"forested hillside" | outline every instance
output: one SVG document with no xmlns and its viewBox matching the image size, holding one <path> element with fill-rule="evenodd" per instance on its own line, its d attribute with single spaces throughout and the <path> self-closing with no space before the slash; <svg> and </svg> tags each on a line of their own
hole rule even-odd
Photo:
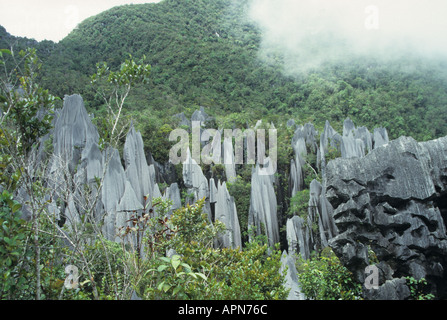
<svg viewBox="0 0 447 320">
<path fill-rule="evenodd" d="M 276 57 L 278 63 L 268 64 L 257 58 L 261 34 L 254 23 L 247 18 L 247 2 L 230 0 L 189 1 L 167 0 L 157 4 L 131 5 L 114 8 L 84 21 L 60 43 L 21 41 L 21 45 L 35 45 L 44 63 L 42 84 L 57 96 L 62 97 L 66 94 L 79 93 L 84 96 L 90 110 L 99 114 L 103 110 L 103 101 L 96 95 L 89 82 L 98 62 L 105 61 L 111 69 L 115 68 L 130 55 L 136 58 L 147 57 L 146 62 L 153 66 L 149 84 L 137 88 L 126 104 L 126 111 L 133 116 L 147 133 L 159 130 L 162 125 L 171 122 L 170 116 L 185 110 L 188 117 L 198 106 L 204 106 L 208 113 L 217 117 L 219 126 L 234 124 L 241 126 L 257 121 L 261 117 L 279 124 L 293 118 L 302 123 L 312 121 L 320 130 L 328 119 L 338 130 L 347 116 L 360 125 L 370 127 L 385 126 L 393 139 L 405 134 L 422 141 L 447 134 L 445 104 L 447 93 L 445 63 L 408 56 L 396 61 L 361 57 L 335 65 L 329 64 L 295 77 L 285 76 L 282 71 L 281 56 Z M 11 41 L 2 36 L 2 47 Z"/>
</svg>

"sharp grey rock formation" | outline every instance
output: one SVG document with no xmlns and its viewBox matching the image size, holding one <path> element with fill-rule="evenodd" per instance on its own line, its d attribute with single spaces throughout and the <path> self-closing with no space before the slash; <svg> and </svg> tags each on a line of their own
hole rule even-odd
<svg viewBox="0 0 447 320">
<path fill-rule="evenodd" d="M 86 182 L 90 184 L 96 182 L 96 179 L 100 179 L 102 177 L 104 168 L 102 151 L 101 152 L 97 143 L 92 143 L 84 149 L 82 153 L 81 164 L 85 168 L 86 174 Z"/>
<path fill-rule="evenodd" d="M 369 249 L 374 252 L 381 264 L 380 273 L 380 286 L 375 295 L 388 297 L 391 286 L 397 287 L 393 291 L 406 292 L 405 283 L 395 280 L 405 276 L 411 276 L 417 279 L 426 278 L 434 294 L 438 297 L 446 297 L 447 238 L 446 231 L 447 207 L 447 137 L 420 143 L 411 138 L 402 137 L 372 150 L 365 158 L 336 159 L 327 165 L 327 197 L 334 208 L 334 219 L 340 233 L 328 242 L 346 267 L 351 270 L 359 281 L 363 282 L 365 278 L 364 270 L 370 263 Z M 406 295 L 396 293 L 398 298 Z"/>
<path fill-rule="evenodd" d="M 217 202 L 217 198 L 218 190 L 217 186 L 216 186 L 214 178 L 210 178 L 209 184 L 210 188 L 210 203 L 215 203 Z"/>
<path fill-rule="evenodd" d="M 333 209 L 329 202 L 326 198 L 323 192 L 324 188 L 317 180 L 313 180 L 310 185 L 310 194 L 308 210 L 309 223 L 318 223 L 319 239 L 320 247 L 323 248 L 328 246 L 328 240 L 333 238 L 338 232 L 337 228 L 333 219 Z"/>
<path fill-rule="evenodd" d="M 311 252 L 322 246 L 327 246 L 328 239 L 332 238 L 337 232 L 332 216 L 333 209 L 325 197 L 325 185 L 313 180 L 310 185 L 310 197 L 308 205 L 308 213 L 306 218 L 296 216 L 289 219 L 286 223 L 286 234 L 290 252 L 293 251 L 300 254 L 304 259 L 309 259 Z M 292 140 L 292 146 L 294 150 L 295 158 L 291 160 L 290 183 L 291 197 L 304 188 L 303 165 L 309 165 L 305 163 L 305 158 L 308 150 L 317 155 L 317 159 L 321 160 L 321 167 L 325 168 L 325 154 L 329 152 L 330 147 L 340 149 L 342 138 L 326 121 L 326 125 L 320 139 L 320 146 L 318 146 L 317 139 L 318 133 L 312 125 L 298 126 Z M 318 233 L 312 232 L 314 223 L 318 228 Z"/>
<path fill-rule="evenodd" d="M 138 211 L 144 209 L 144 207 L 140 200 L 141 199 L 136 196 L 136 194 L 129 180 L 125 181 L 125 187 L 124 192 L 117 207 L 117 212 L 129 212 Z"/>
<path fill-rule="evenodd" d="M 374 144 L 374 148 L 377 148 L 381 146 L 386 145 L 389 141 L 389 139 L 387 131 L 385 128 L 376 128 L 375 130 L 374 128 L 373 138 Z"/>
<path fill-rule="evenodd" d="M 140 133 L 135 131 L 137 130 L 132 126 L 127 134 L 123 151 L 123 156 L 125 163 L 125 169 L 127 180 L 129 180 L 138 201 L 143 202 L 144 197 L 147 196 L 151 201 L 153 194 L 153 188 L 155 181 L 151 177 L 145 154 L 143 141 Z"/>
<path fill-rule="evenodd" d="M 70 230 L 76 230 L 77 226 L 75 226 L 81 222 L 81 218 L 79 214 L 78 210 L 75 204 L 72 193 L 70 194 L 68 198 L 68 202 L 64 213 L 66 220 L 66 224 Z"/>
<path fill-rule="evenodd" d="M 294 158 L 291 162 L 290 174 L 289 187 L 292 197 L 299 191 L 303 190 L 304 185 L 303 168 L 306 164 L 306 157 L 308 153 L 307 151 L 308 149 L 316 154 L 318 152 L 318 146 L 316 140 L 318 133 L 312 124 L 309 123 L 303 126 L 298 126 L 296 130 L 292 139 L 292 146 L 294 153 Z"/>
<path fill-rule="evenodd" d="M 188 119 L 186 117 L 183 111 L 180 113 L 173 116 L 174 118 L 178 118 L 179 120 L 178 126 L 181 126 L 190 128 L 191 126 L 191 121 Z"/>
<path fill-rule="evenodd" d="M 365 151 L 363 141 L 360 139 L 355 138 L 350 136 L 343 136 L 342 138 L 341 153 L 342 158 L 362 157 L 365 155 Z"/>
<path fill-rule="evenodd" d="M 353 122 L 350 118 L 346 118 L 343 124 L 343 136 L 355 136 L 355 135 L 356 128 Z"/>
<path fill-rule="evenodd" d="M 272 246 L 279 241 L 279 228 L 277 214 L 277 201 L 274 186 L 274 175 L 263 175 L 258 164 L 252 171 L 250 206 L 249 210 L 248 225 L 249 229 L 253 228 L 257 235 L 264 234 L 267 236 L 269 245 Z"/>
<path fill-rule="evenodd" d="M 232 248 L 242 248 L 241 234 L 239 221 L 236 208 L 235 202 L 233 197 L 231 197 L 227 189 L 225 182 L 221 183 L 219 181 L 217 189 L 218 189 L 217 193 L 215 209 L 215 220 L 218 220 L 225 224 L 226 230 L 224 234 L 219 237 L 218 242 L 221 247 Z"/>
<path fill-rule="evenodd" d="M 164 193 L 163 197 L 164 199 L 168 199 L 172 201 L 171 212 L 181 208 L 182 205 L 181 200 L 180 191 L 179 187 L 177 183 L 173 183 L 168 187 L 167 187 Z"/>
<path fill-rule="evenodd" d="M 209 118 L 205 111 L 203 107 L 200 107 L 200 110 L 195 110 L 191 117 L 191 121 L 197 121 L 204 122 L 208 120 Z"/>
<path fill-rule="evenodd" d="M 104 217 L 103 232 L 108 240 L 114 241 L 116 237 L 116 223 L 118 207 L 120 201 L 125 192 L 126 180 L 124 169 L 122 166 L 118 150 L 108 148 L 104 154 L 103 162 L 106 166 L 106 170 L 103 181 L 102 193 L 101 198 L 104 205 L 105 216 Z"/>
<path fill-rule="evenodd" d="M 201 128 L 203 128 L 207 126 L 207 124 L 211 123 L 214 119 L 214 118 L 208 115 L 205 111 L 203 106 L 201 106 L 199 110 L 194 111 L 194 112 L 191 117 L 191 121 L 192 125 L 197 124 L 199 124 Z"/>
<path fill-rule="evenodd" d="M 340 152 L 341 152 L 342 136 L 334 130 L 328 121 L 326 121 L 325 126 L 323 132 L 320 137 L 320 157 L 322 173 L 324 176 L 324 169 L 326 161 L 325 160 L 326 155 L 328 154 L 331 148 Z"/>
<path fill-rule="evenodd" d="M 367 128 L 365 127 L 360 127 L 356 128 L 354 124 L 350 118 L 348 118 L 344 121 L 343 130 L 343 137 L 348 137 L 355 140 L 360 139 L 363 143 L 363 149 L 365 154 L 372 150 L 373 138 L 371 134 Z"/>
<path fill-rule="evenodd" d="M 410 291 L 406 283 L 406 278 L 397 278 L 390 280 L 386 280 L 384 284 L 378 289 L 366 290 L 364 294 L 365 299 L 372 300 L 404 300 L 410 297 Z"/>
<path fill-rule="evenodd" d="M 355 126 L 353 122 L 348 118 L 344 121 L 343 130 L 343 134 L 341 144 L 341 158 L 363 157 L 366 151 L 365 148 L 365 144 L 362 136 L 359 137 L 358 131 Z"/>
<path fill-rule="evenodd" d="M 236 178 L 235 158 L 234 153 L 233 147 L 232 138 L 229 138 L 225 137 L 223 142 L 224 156 L 225 173 L 226 175 L 227 181 L 231 182 L 235 180 Z"/>
<path fill-rule="evenodd" d="M 187 156 L 185 161 L 183 164 L 183 178 L 184 184 L 187 189 L 188 193 L 193 193 L 194 197 L 191 202 L 194 203 L 201 199 L 205 198 L 204 212 L 208 214 L 209 220 L 212 221 L 210 204 L 209 201 L 209 185 L 207 179 L 203 173 L 201 167 L 197 163 L 191 156 L 189 149 L 187 151 Z"/>
<path fill-rule="evenodd" d="M 295 260 L 293 256 L 289 253 L 288 255 L 286 251 L 284 251 L 281 257 L 281 264 L 280 273 L 285 274 L 285 282 L 284 286 L 286 289 L 290 289 L 287 300 L 306 300 L 306 296 L 302 293 L 295 265 Z"/>
<path fill-rule="evenodd" d="M 294 128 L 294 126 L 296 126 L 295 120 L 294 119 L 290 119 L 286 122 L 288 123 L 286 124 L 288 128 Z"/>
<path fill-rule="evenodd" d="M 103 230 L 109 240 L 121 241 L 116 237 L 116 233 L 119 228 L 126 226 L 131 214 L 143 210 L 148 200 L 150 204 L 154 198 L 161 197 L 161 194 L 155 181 L 155 172 L 154 165 L 147 166 L 141 135 L 132 126 L 127 135 L 123 151 L 124 164 L 126 168 L 122 167 L 120 156 L 117 149 L 108 149 L 103 153 L 102 164 L 105 168 L 104 180 L 102 189 L 101 200 L 104 205 L 104 219 Z M 98 172 L 100 165 L 98 156 L 99 154 L 93 145 L 87 155 L 94 153 L 95 162 L 87 161 L 87 176 L 89 176 L 89 166 L 92 166 L 92 172 Z"/>
<path fill-rule="evenodd" d="M 308 206 L 308 213 L 306 219 L 298 216 L 295 216 L 287 220 L 286 227 L 286 232 L 289 249 L 289 252 L 299 253 L 304 259 L 309 259 L 311 252 L 328 246 L 328 241 L 334 237 L 338 232 L 337 228 L 333 219 L 333 211 L 332 207 L 326 198 L 323 192 L 323 187 L 317 180 L 313 180 L 310 185 L 310 194 Z M 314 226 L 317 226 L 318 232 L 314 231 Z"/>
<path fill-rule="evenodd" d="M 61 211 L 54 200 L 51 200 L 48 205 L 47 208 L 48 212 L 50 215 L 52 217 L 57 221 L 61 219 Z"/>
<path fill-rule="evenodd" d="M 167 163 L 162 164 L 153 160 L 148 160 L 149 167 L 150 166 L 154 166 L 155 172 L 155 176 L 154 181 L 151 177 L 151 181 L 158 183 L 165 183 L 169 185 L 178 181 L 177 173 L 175 167 L 171 161 L 165 162 Z"/>
<path fill-rule="evenodd" d="M 98 143 L 99 135 L 96 128 L 93 124 L 84 106 L 83 100 L 80 95 L 72 95 L 70 96 L 65 96 L 63 108 L 57 117 L 54 126 L 54 139 L 53 137 L 54 152 L 55 156 L 61 158 L 68 163 L 69 171 L 73 171 L 80 160 L 82 149 L 92 143 Z"/>
<path fill-rule="evenodd" d="M 362 140 L 365 152 L 365 154 L 369 153 L 373 148 L 373 137 L 369 131 L 366 127 L 360 127 L 356 129 L 355 135 L 358 139 Z"/>
<path fill-rule="evenodd" d="M 102 199 L 105 206 L 106 213 L 117 209 L 119 201 L 123 195 L 125 190 L 126 178 L 124 169 L 122 165 L 118 150 L 114 149 L 107 149 L 104 155 L 103 161 L 106 165 L 106 170 L 102 190 Z"/>
<path fill-rule="evenodd" d="M 287 220 L 286 226 L 286 230 L 288 246 L 288 252 L 290 253 L 294 252 L 295 253 L 300 254 L 303 259 L 309 259 L 311 251 L 311 234 L 310 236 L 311 231 L 308 224 L 306 224 L 305 220 L 298 216 L 294 216 Z"/>
<path fill-rule="evenodd" d="M 194 201 L 204 198 L 208 198 L 209 194 L 208 181 L 204 175 L 201 168 L 197 163 L 197 162 L 192 158 L 188 148 L 186 160 L 183 164 L 183 179 L 185 186 L 193 191 L 195 196 Z"/>
<path fill-rule="evenodd" d="M 385 128 L 376 128 L 372 135 L 366 127 L 362 127 L 356 128 L 353 122 L 348 117 L 344 122 L 343 130 L 343 134 L 341 144 L 341 157 L 344 158 L 363 157 L 367 154 L 374 148 L 376 148 L 385 144 L 389 142 L 388 134 Z"/>
</svg>

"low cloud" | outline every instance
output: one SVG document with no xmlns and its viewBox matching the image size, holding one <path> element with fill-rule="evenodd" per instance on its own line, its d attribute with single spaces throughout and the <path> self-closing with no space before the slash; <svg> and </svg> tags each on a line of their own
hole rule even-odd
<svg viewBox="0 0 447 320">
<path fill-rule="evenodd" d="M 252 0 L 250 4 L 249 17 L 263 32 L 260 55 L 265 59 L 271 59 L 279 52 L 284 58 L 285 68 L 290 74 L 303 71 L 329 61 L 346 61 L 351 57 L 366 56 L 391 60 L 412 54 L 417 54 L 426 57 L 447 57 L 447 2 L 443 0 L 422 1 L 418 0 L 379 0 L 373 1 L 351 0 Z"/>
</svg>

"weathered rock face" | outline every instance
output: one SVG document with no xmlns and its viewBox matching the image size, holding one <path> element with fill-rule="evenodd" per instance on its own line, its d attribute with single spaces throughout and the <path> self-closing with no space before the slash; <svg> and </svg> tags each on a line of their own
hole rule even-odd
<svg viewBox="0 0 447 320">
<path fill-rule="evenodd" d="M 325 162 L 326 155 L 329 151 L 329 148 L 340 151 L 342 140 L 342 136 L 335 131 L 330 124 L 329 121 L 326 121 L 324 129 L 320 137 L 320 158 L 319 160 L 321 164 L 321 169 L 323 176 L 325 172 L 324 170 L 326 161 Z"/>
<path fill-rule="evenodd" d="M 294 252 L 299 253 L 305 259 L 310 259 L 311 252 L 328 246 L 328 240 L 333 238 L 338 232 L 333 219 L 333 211 L 332 207 L 326 198 L 323 187 L 317 180 L 312 180 L 310 187 L 310 196 L 308 206 L 308 213 L 305 221 L 302 217 L 294 216 L 288 220 L 286 224 L 287 238 L 289 249 L 289 253 Z M 318 231 L 313 232 L 314 228 Z"/>
<path fill-rule="evenodd" d="M 51 187 L 56 190 L 55 195 L 66 203 L 59 211 L 63 212 L 64 220 L 73 230 L 81 220 L 81 216 L 86 210 L 82 206 L 94 205 L 93 211 L 96 222 L 102 222 L 102 230 L 107 239 L 114 241 L 120 241 L 117 232 L 119 228 L 127 226 L 131 214 L 142 211 L 147 203 L 151 204 L 152 200 L 157 197 L 173 200 L 172 210 L 181 207 L 180 191 L 176 183 L 171 184 L 162 196 L 157 183 L 154 163 L 148 165 L 144 151 L 141 134 L 131 127 L 126 138 L 123 151 L 124 167 L 118 150 L 111 148 L 101 151 L 98 145 L 99 136 L 86 111 L 81 96 L 77 95 L 65 96 L 63 109 L 58 113 L 53 132 L 54 155 L 51 160 L 51 165 L 48 171 L 48 180 Z M 84 193 L 84 185 L 90 186 L 91 193 Z M 102 180 L 102 188 L 98 194 L 97 187 Z"/>
<path fill-rule="evenodd" d="M 73 171 L 78 161 L 80 160 L 82 149 L 92 143 L 97 143 L 99 139 L 99 136 L 96 128 L 91 121 L 84 106 L 83 100 L 80 95 L 72 95 L 64 97 L 64 107 L 58 115 L 54 125 L 54 138 L 53 142 L 54 146 L 54 153 L 56 157 L 59 157 L 68 162 L 70 170 Z"/>
<path fill-rule="evenodd" d="M 295 253 L 300 254 L 303 259 L 309 259 L 311 251 L 312 246 L 311 237 L 311 231 L 309 227 L 306 223 L 304 219 L 298 216 L 294 216 L 287 220 L 286 227 L 288 246 L 288 253 L 290 254 Z"/>
<path fill-rule="evenodd" d="M 341 142 L 341 157 L 343 158 L 362 157 L 369 153 L 373 148 L 373 137 L 369 131 L 366 127 L 362 127 L 356 128 L 353 122 L 348 117 L 344 122 L 343 130 L 343 134 Z M 378 140 L 380 137 L 380 141 L 376 145 L 382 145 L 388 142 L 388 137 L 385 129 L 376 129 Z"/>
<path fill-rule="evenodd" d="M 215 220 L 218 220 L 225 224 L 227 230 L 218 240 L 219 245 L 223 247 L 230 248 L 242 248 L 241 234 L 239 222 L 235 203 L 233 197 L 231 197 L 227 189 L 225 182 L 221 183 L 218 183 L 215 206 Z"/>
<path fill-rule="evenodd" d="M 446 297 L 447 238 L 445 222 L 447 218 L 447 137 L 423 143 L 419 143 L 411 138 L 402 137 L 386 144 L 375 137 L 376 148 L 363 158 L 337 159 L 327 164 L 327 197 L 334 208 L 334 219 L 340 233 L 329 241 L 330 245 L 341 260 L 355 275 L 362 284 L 365 278 L 365 267 L 372 263 L 369 249 L 373 251 L 379 261 L 380 289 L 365 292 L 365 297 L 380 298 L 390 297 L 400 299 L 406 298 L 408 294 L 402 277 L 411 276 L 417 279 L 426 278 L 431 286 L 431 291 L 439 297 Z"/>
<path fill-rule="evenodd" d="M 207 179 L 203 173 L 200 166 L 191 156 L 189 149 L 188 148 L 186 160 L 183 164 L 183 178 L 184 184 L 187 189 L 188 194 L 194 195 L 190 202 L 194 203 L 201 199 L 205 198 L 206 202 L 205 201 L 204 211 L 208 214 L 210 222 L 212 220 L 209 199 L 209 184 Z"/>
<path fill-rule="evenodd" d="M 272 246 L 279 241 L 279 228 L 277 214 L 277 201 L 274 186 L 274 175 L 264 175 L 259 173 L 261 169 L 258 164 L 252 171 L 251 188 L 250 204 L 248 222 L 249 228 L 254 228 L 257 235 L 264 234 L 267 236 L 269 245 Z"/>
<path fill-rule="evenodd" d="M 294 158 L 291 162 L 289 189 L 291 192 L 291 196 L 293 196 L 299 191 L 303 190 L 304 185 L 303 168 L 306 164 L 306 157 L 308 153 L 308 149 L 314 153 L 319 153 L 318 146 L 317 147 L 316 137 L 318 133 L 312 124 L 309 123 L 303 126 L 298 126 L 295 131 L 294 135 L 292 139 L 292 146 L 294 153 Z"/>
</svg>

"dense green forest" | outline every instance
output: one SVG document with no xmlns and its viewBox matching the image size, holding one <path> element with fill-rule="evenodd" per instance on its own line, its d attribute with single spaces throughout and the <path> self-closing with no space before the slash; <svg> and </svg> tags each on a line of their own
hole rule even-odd
<svg viewBox="0 0 447 320">
<path fill-rule="evenodd" d="M 290 165 L 292 129 L 285 127 L 290 118 L 300 125 L 311 121 L 321 133 L 326 120 L 340 133 L 345 119 L 349 117 L 359 126 L 387 128 L 391 140 L 404 135 L 423 141 L 447 135 L 447 61 L 427 60 L 414 54 L 395 60 L 378 57 L 360 57 L 337 63 L 328 63 L 300 74 L 286 75 L 280 52 L 268 64 L 259 57 L 262 34 L 258 27 L 247 16 L 247 2 L 232 0 L 165 0 L 157 4 L 128 5 L 114 8 L 86 20 L 59 43 L 15 37 L 0 26 L 0 48 L 17 52 L 33 47 L 42 64 L 39 72 L 29 77 L 42 87 L 33 92 L 47 104 L 61 108 L 64 95 L 81 94 L 101 134 L 107 134 L 107 124 L 100 121 L 107 115 L 107 105 L 99 92 L 107 85 L 90 81 L 103 61 L 112 70 L 117 70 L 128 57 L 150 65 L 150 74 L 144 83 L 135 84 L 124 105 L 123 118 L 131 120 L 142 134 L 145 148 L 160 164 L 167 161 L 169 132 L 179 124 L 174 115 L 183 111 L 188 119 L 201 105 L 214 119 L 217 128 L 247 128 L 262 119 L 264 124 L 272 122 L 278 129 L 278 200 L 280 226 L 284 226 L 287 218 L 307 209 L 310 182 L 317 177 L 315 159 L 306 159 L 310 164 L 305 176 L 305 189 L 290 200 L 287 188 Z M 139 257 L 131 256 L 119 245 L 100 238 L 86 247 L 84 260 L 95 259 L 100 262 L 91 270 L 96 279 L 84 283 L 86 290 L 76 295 L 60 291 L 65 273 L 61 268 L 54 270 L 50 264 L 42 267 L 43 297 L 49 299 L 66 298 L 87 299 L 92 298 L 117 299 L 130 297 L 130 281 L 123 274 L 139 277 L 138 295 L 148 299 L 160 298 L 225 299 L 284 299 L 288 293 L 279 286 L 280 251 L 277 247 L 272 254 L 262 238 L 245 245 L 244 251 L 211 249 L 210 244 L 216 235 L 206 223 L 200 205 L 183 208 L 174 214 L 175 226 L 184 228 L 172 239 L 162 239 L 159 252 L 152 252 L 155 256 L 171 245 L 186 258 L 182 263 L 174 259 L 154 259 L 148 264 L 129 270 L 124 268 L 140 262 Z M 347 271 L 327 248 L 323 255 L 311 263 L 299 261 L 299 270 L 308 275 L 320 267 L 323 278 L 302 277 L 308 297 L 323 298 L 311 288 L 335 282 L 332 277 L 348 278 Z M 229 192 L 234 196 L 245 243 L 248 238 L 247 224 L 250 193 L 251 167 L 237 167 L 238 179 L 228 184 Z M 17 278 L 3 288 L 6 298 L 31 299 L 38 293 L 24 282 L 28 278 L 36 282 L 34 273 L 21 267 Z M 14 215 L 20 206 L 6 190 L 0 196 L 2 216 L 9 216 L 8 225 L 21 226 L 19 218 Z M 34 253 L 19 249 L 26 244 L 20 229 L 14 232 L 9 229 L 3 233 L 15 239 L 13 244 L 8 244 L 16 253 L 5 270 L 16 263 L 16 256 L 24 255 L 31 266 Z M 55 261 L 57 256 L 53 248 L 52 225 L 42 221 L 42 241 L 52 249 L 41 253 L 44 260 Z M 359 288 L 346 279 L 349 288 L 338 293 L 343 298 L 358 298 Z M 13 175 L 7 177 L 2 170 L 2 182 L 12 187 L 20 178 Z M 194 225 L 183 226 L 185 216 L 204 228 L 197 230 Z M 14 69 L 14 64 L 4 53 L 5 70 Z M 215 166 L 212 170 L 217 178 L 223 173 L 223 167 Z M 145 221 L 147 227 L 160 228 L 157 221 Z M 188 277 L 178 278 L 177 268 L 187 271 Z M 207 277 L 193 271 L 201 268 L 208 270 Z M 25 119 L 18 117 L 17 123 L 34 119 L 34 114 Z M 281 231 L 281 241 L 284 248 L 285 232 L 284 227 Z M 31 139 L 46 132 L 32 132 Z M 2 154 L 1 163 L 12 160 Z M 144 271 L 151 272 L 149 277 L 140 275 Z M 24 158 L 29 150 L 19 150 Z M 108 261 L 107 252 L 116 260 Z M 163 276 L 171 282 L 160 282 Z M 341 290 L 334 284 L 334 291 Z M 17 288 L 25 288 L 18 294 Z"/>
</svg>

